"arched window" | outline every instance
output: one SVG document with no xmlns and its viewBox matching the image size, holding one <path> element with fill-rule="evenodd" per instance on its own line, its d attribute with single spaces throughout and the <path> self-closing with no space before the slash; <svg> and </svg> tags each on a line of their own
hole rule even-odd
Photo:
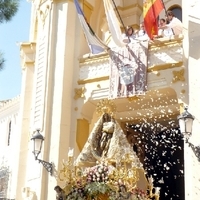
<svg viewBox="0 0 200 200">
<path fill-rule="evenodd" d="M 171 10 L 177 19 L 178 18 L 181 22 L 182 20 L 182 8 L 178 5 L 174 5 L 172 6 L 167 10 Z"/>
<path fill-rule="evenodd" d="M 11 131 L 11 120 L 9 123 L 8 134 L 7 144 L 9 147 L 10 143 Z"/>
</svg>

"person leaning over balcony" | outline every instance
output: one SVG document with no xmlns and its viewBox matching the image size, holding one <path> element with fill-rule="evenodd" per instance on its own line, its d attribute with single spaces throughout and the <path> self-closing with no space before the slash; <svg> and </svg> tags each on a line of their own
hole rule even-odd
<svg viewBox="0 0 200 200">
<path fill-rule="evenodd" d="M 57 185 L 57 186 L 54 187 L 54 189 L 56 192 L 56 200 L 66 200 L 66 195 L 64 191 L 61 187 Z"/>
<path fill-rule="evenodd" d="M 137 35 L 136 39 L 140 41 L 149 41 L 149 38 L 147 34 L 145 29 L 144 22 L 140 23 L 140 29 L 137 33 Z"/>
<path fill-rule="evenodd" d="M 127 43 L 134 42 L 134 41 L 136 37 L 135 32 L 134 34 L 134 29 L 131 27 L 127 27 L 126 33 L 122 35 L 123 39 L 124 37 L 123 42 Z"/>
<path fill-rule="evenodd" d="M 166 15 L 168 22 L 169 20 L 169 24 L 165 24 L 165 25 L 159 27 L 159 29 L 166 29 L 171 28 L 173 30 L 173 34 L 176 35 L 178 35 L 182 34 L 183 28 L 182 22 L 177 18 L 174 15 L 172 11 L 167 11 L 167 17 Z"/>
<path fill-rule="evenodd" d="M 158 35 L 154 36 L 154 38 L 155 38 L 170 37 L 174 35 L 172 29 L 170 28 L 162 28 L 164 29 L 160 28 L 159 28 Z M 166 25 L 166 20 L 163 18 L 162 17 L 159 21 L 159 27 L 163 27 Z"/>
</svg>

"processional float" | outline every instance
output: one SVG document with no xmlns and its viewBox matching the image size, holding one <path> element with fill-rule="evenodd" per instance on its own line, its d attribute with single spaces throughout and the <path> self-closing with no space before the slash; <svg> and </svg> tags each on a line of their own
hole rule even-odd
<svg viewBox="0 0 200 200">
<path fill-rule="evenodd" d="M 59 172 L 58 179 L 64 183 L 64 189 L 67 196 L 67 200 L 126 200 L 124 199 L 133 200 L 145 200 L 154 199 L 159 200 L 159 188 L 153 188 L 153 178 L 146 179 L 144 168 L 136 154 L 133 150 L 120 126 L 114 117 L 116 106 L 112 101 L 106 99 L 100 101 L 97 105 L 97 112 L 101 115 L 94 127 L 85 145 L 77 159 L 74 160 L 73 149 L 70 149 L 68 153 L 68 159 L 62 162 L 62 168 Z"/>
</svg>

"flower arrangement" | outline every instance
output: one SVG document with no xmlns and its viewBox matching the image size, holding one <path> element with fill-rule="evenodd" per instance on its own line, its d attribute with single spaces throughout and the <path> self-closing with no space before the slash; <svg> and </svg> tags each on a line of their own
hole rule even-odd
<svg viewBox="0 0 200 200">
<path fill-rule="evenodd" d="M 101 165 L 97 165 L 93 167 L 89 168 L 88 169 L 86 172 L 87 177 L 87 181 L 90 183 L 91 182 L 104 182 L 108 181 L 108 166 L 107 166 L 104 164 L 99 164 Z"/>
<path fill-rule="evenodd" d="M 133 196 L 135 196 L 135 199 L 138 200 L 144 200 L 148 199 L 147 191 L 146 193 L 145 191 L 138 188 L 135 188 L 131 190 L 132 197 Z"/>
<path fill-rule="evenodd" d="M 126 185 L 122 185 L 120 181 L 112 181 L 109 175 L 111 170 L 108 166 L 104 164 L 100 164 L 90 168 L 87 168 L 83 175 L 82 173 L 81 176 L 81 180 L 76 180 L 76 181 L 68 194 L 66 199 L 69 200 L 123 200 L 127 199 L 136 200 L 148 200 L 147 195 L 145 191 L 141 190 L 138 188 L 133 188 L 131 191 L 127 191 Z"/>
</svg>

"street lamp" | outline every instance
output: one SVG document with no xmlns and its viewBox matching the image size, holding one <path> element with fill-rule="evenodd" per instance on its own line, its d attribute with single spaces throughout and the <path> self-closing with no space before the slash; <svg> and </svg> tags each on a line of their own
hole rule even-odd
<svg viewBox="0 0 200 200">
<path fill-rule="evenodd" d="M 178 117 L 179 124 L 181 133 L 185 139 L 185 142 L 188 143 L 189 147 L 191 147 L 195 155 L 198 159 L 199 162 L 200 160 L 200 146 L 196 146 L 194 145 L 190 142 L 189 141 L 190 136 L 191 138 L 192 133 L 192 129 L 194 118 L 188 111 L 188 109 L 189 108 L 185 107 L 184 112 L 180 115 Z"/>
<path fill-rule="evenodd" d="M 186 106 L 184 110 L 186 110 L 180 115 L 178 117 L 179 124 L 181 133 L 185 138 L 187 142 L 192 133 L 192 128 L 194 117 L 188 112 L 188 108 Z"/>
<path fill-rule="evenodd" d="M 38 130 L 40 129 L 36 130 L 36 134 L 35 132 L 31 139 L 33 142 L 33 153 L 35 157 L 35 160 L 38 160 L 40 164 L 41 162 L 42 164 L 49 173 L 50 171 L 51 176 L 53 172 L 53 164 L 40 159 L 38 159 L 38 156 L 41 152 L 42 146 L 43 140 L 44 142 L 44 137 L 40 134 L 40 130 Z"/>
</svg>

